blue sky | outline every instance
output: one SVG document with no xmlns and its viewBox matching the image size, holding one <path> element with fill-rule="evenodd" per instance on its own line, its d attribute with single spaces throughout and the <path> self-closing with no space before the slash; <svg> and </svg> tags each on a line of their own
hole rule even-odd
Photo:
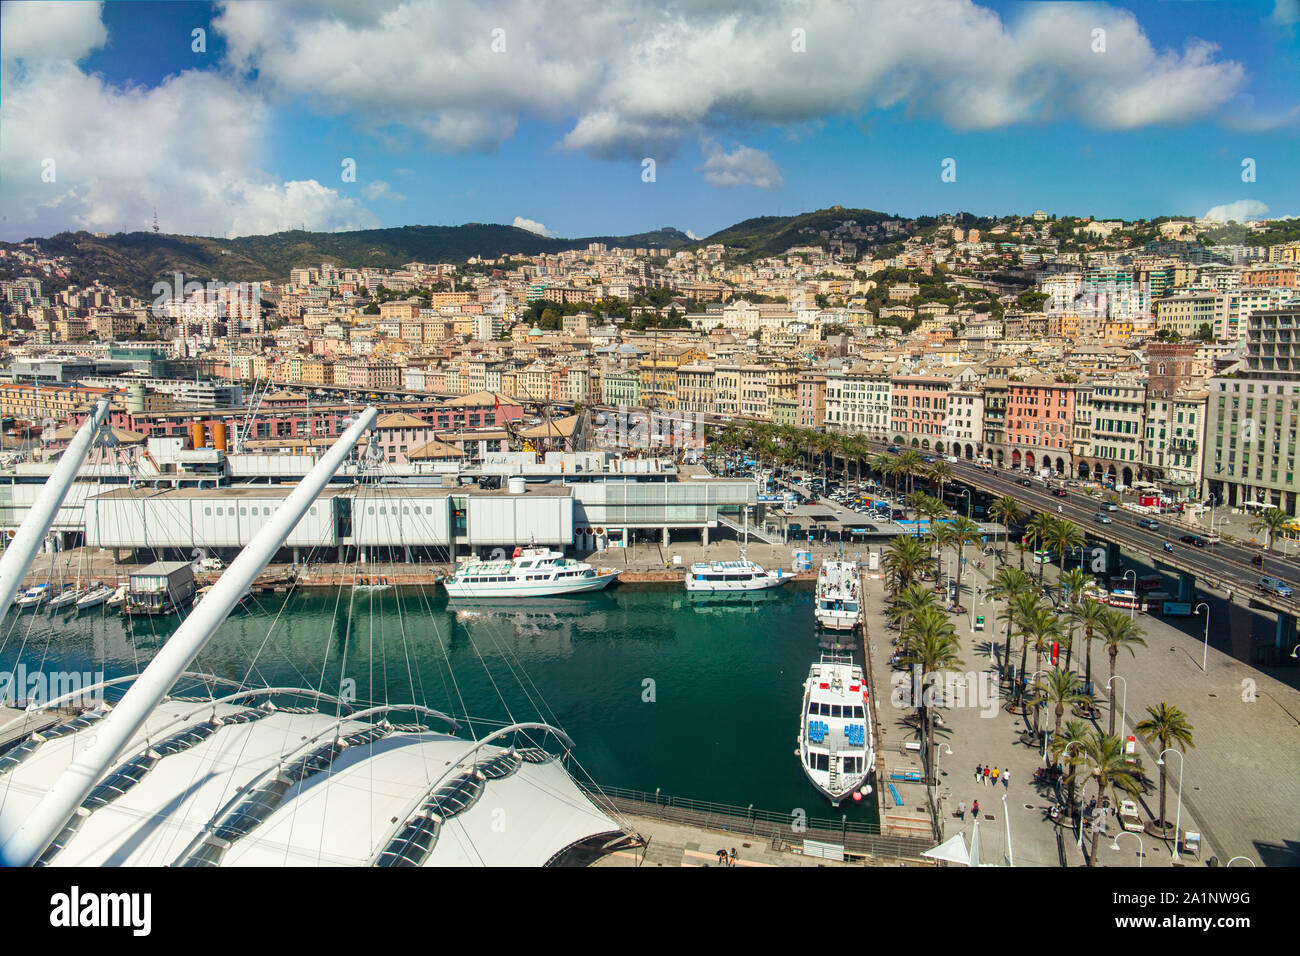
<svg viewBox="0 0 1300 956">
<path fill-rule="evenodd" d="M 11 239 L 75 228 L 115 231 L 147 227 L 155 205 L 165 231 L 229 236 L 303 226 L 318 229 L 527 220 L 557 235 L 623 234 L 672 225 L 702 236 L 750 216 L 794 213 L 837 203 L 903 214 L 1049 212 L 1105 218 L 1198 215 L 1229 203 L 1254 215 L 1300 214 L 1300 97 L 1300 0 L 1252 3 L 1035 4 L 920 0 L 911 5 L 768 0 L 741 18 L 710 2 L 665 5 L 622 0 L 598 7 L 574 2 L 480 4 L 382 0 L 336 12 L 332 0 L 234 4 L 121 2 L 4 4 L 4 99 L 0 103 L 1 237 Z M 956 159 L 956 182 L 941 182 L 941 162 Z M 1256 181 L 1242 182 L 1242 159 L 1255 160 Z M 340 175 L 345 157 L 357 161 L 355 183 Z M 641 178 L 647 156 L 656 162 L 654 183 Z M 195 28 L 205 30 L 205 51 L 191 49 Z"/>
</svg>

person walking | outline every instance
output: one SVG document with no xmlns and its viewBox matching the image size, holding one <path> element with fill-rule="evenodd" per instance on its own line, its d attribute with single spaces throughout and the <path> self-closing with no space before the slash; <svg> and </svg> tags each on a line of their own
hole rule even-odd
<svg viewBox="0 0 1300 956">
<path fill-rule="evenodd" d="M 1010 774 L 1009 770 L 1004 768 L 1001 775 L 1004 786 L 1004 789 L 1009 790 L 1009 786 Z"/>
<path fill-rule="evenodd" d="M 995 767 L 992 770 L 990 777 L 992 786 L 996 787 L 998 780 L 999 773 L 999 769 Z"/>
<path fill-rule="evenodd" d="M 958 810 L 958 814 L 959 818 L 964 822 L 966 811 L 966 806 L 964 801 L 959 801 Z"/>
<path fill-rule="evenodd" d="M 983 781 L 984 785 L 988 785 L 989 781 L 990 771 L 990 767 L 985 766 L 983 774 Z"/>
<path fill-rule="evenodd" d="M 972 803 L 972 813 L 973 819 L 977 819 L 979 814 L 979 804 L 977 800 Z"/>
<path fill-rule="evenodd" d="M 975 778 L 977 782 L 980 782 L 982 778 L 983 770 L 982 764 L 977 764 L 975 772 Z"/>
</svg>

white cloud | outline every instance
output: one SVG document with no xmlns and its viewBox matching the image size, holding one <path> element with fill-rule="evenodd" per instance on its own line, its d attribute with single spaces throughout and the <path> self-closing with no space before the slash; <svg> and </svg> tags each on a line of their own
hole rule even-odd
<svg viewBox="0 0 1300 956">
<path fill-rule="evenodd" d="M 363 195 L 369 200 L 384 200 L 400 202 L 406 199 L 405 195 L 392 190 L 390 184 L 383 180 L 375 180 L 362 187 Z"/>
<path fill-rule="evenodd" d="M 545 225 L 539 222 L 522 217 L 516 216 L 511 224 L 516 228 L 523 229 L 541 236 L 549 237 L 552 235 Z"/>
<path fill-rule="evenodd" d="M 1269 208 L 1266 204 L 1257 200 L 1239 200 L 1233 202 L 1216 206 L 1207 211 L 1203 218 L 1214 221 L 1225 222 L 1233 221 L 1241 223 L 1262 219 L 1268 214 Z"/>
<path fill-rule="evenodd" d="M 740 144 L 728 154 L 716 143 L 706 142 L 704 146 L 705 162 L 702 167 L 705 179 L 711 185 L 723 188 L 742 186 L 753 186 L 767 190 L 779 189 L 783 184 L 783 179 L 775 163 L 767 153 Z"/>
<path fill-rule="evenodd" d="M 1132 12 L 1097 4 L 1029 4 L 1009 20 L 970 0 L 867 0 L 762 0 L 739 14 L 728 4 L 698 3 L 665 8 L 654 0 L 611 0 L 594 8 L 581 0 L 537 4 L 514 0 L 485 6 L 465 0 L 388 0 L 368 15 L 353 11 L 344 19 L 335 3 L 225 3 L 218 21 L 234 61 L 286 96 L 310 96 L 322 110 L 364 116 L 367 125 L 407 125 L 443 149 L 495 148 L 527 118 L 572 123 L 559 145 L 605 158 L 669 157 L 686 139 L 761 124 L 794 124 L 895 106 L 939 119 L 955 129 L 981 129 L 1075 118 L 1102 129 L 1124 129 L 1215 117 L 1246 84 L 1242 65 L 1221 59 L 1213 46 L 1190 37 L 1181 50 L 1155 47 Z M 791 29 L 806 30 L 806 52 L 793 51 Z M 1093 52 L 1093 30 L 1106 30 L 1106 52 Z M 493 52 L 493 30 L 504 30 L 505 52 Z"/>
<path fill-rule="evenodd" d="M 73 61 L 103 42 L 101 29 L 86 20 L 85 10 L 98 14 L 98 5 L 58 4 L 47 22 L 20 20 L 11 35 L 10 24 L 24 4 L 4 4 L 4 95 L 0 108 L 0 169 L 0 203 L 7 212 L 0 233 L 9 238 L 51 234 L 68 228 L 113 232 L 148 228 L 155 207 L 165 230 L 206 235 L 259 233 L 300 226 L 321 230 L 375 226 L 379 221 L 353 200 L 314 180 L 284 181 L 263 171 L 257 164 L 273 119 L 268 104 L 238 81 L 217 72 L 186 71 L 152 88 L 117 88 L 81 70 Z M 64 6 L 81 11 L 81 18 L 68 18 Z M 54 182 L 44 181 L 42 173 L 51 168 L 53 162 Z"/>
</svg>

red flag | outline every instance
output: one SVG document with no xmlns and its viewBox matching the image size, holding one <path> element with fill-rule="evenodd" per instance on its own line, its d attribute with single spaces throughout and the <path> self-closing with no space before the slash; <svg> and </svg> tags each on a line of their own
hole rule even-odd
<svg viewBox="0 0 1300 956">
<path fill-rule="evenodd" d="M 494 411 L 499 409 L 499 396 L 494 393 Z"/>
</svg>

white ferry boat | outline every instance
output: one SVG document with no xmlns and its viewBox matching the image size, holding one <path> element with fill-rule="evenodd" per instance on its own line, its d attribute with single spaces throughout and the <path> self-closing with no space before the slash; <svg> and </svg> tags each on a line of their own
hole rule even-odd
<svg viewBox="0 0 1300 956">
<path fill-rule="evenodd" d="M 608 568 L 597 569 L 586 563 L 564 558 L 563 553 L 545 548 L 516 548 L 512 559 L 485 561 L 475 558 L 460 562 L 453 575 L 442 582 L 452 598 L 506 598 L 551 596 L 602 590 L 618 577 L 618 570 Z"/>
<path fill-rule="evenodd" d="M 862 619 L 863 596 L 861 592 L 859 569 L 855 561 L 835 560 L 825 560 L 819 571 L 816 595 L 815 618 L 818 625 L 824 629 L 841 631 L 854 629 Z"/>
<path fill-rule="evenodd" d="M 874 767 L 870 702 L 862 670 L 850 657 L 823 654 L 819 662 L 812 665 L 805 685 L 799 743 L 801 763 L 810 781 L 836 806 L 856 792 L 865 796 L 872 791 L 866 782 Z"/>
<path fill-rule="evenodd" d="M 786 574 L 780 569 L 769 571 L 745 558 L 742 553 L 741 560 L 735 561 L 700 562 L 692 564 L 684 579 L 687 592 L 711 593 L 724 592 L 745 592 L 762 590 L 776 587 L 791 579 L 793 575 Z"/>
</svg>

